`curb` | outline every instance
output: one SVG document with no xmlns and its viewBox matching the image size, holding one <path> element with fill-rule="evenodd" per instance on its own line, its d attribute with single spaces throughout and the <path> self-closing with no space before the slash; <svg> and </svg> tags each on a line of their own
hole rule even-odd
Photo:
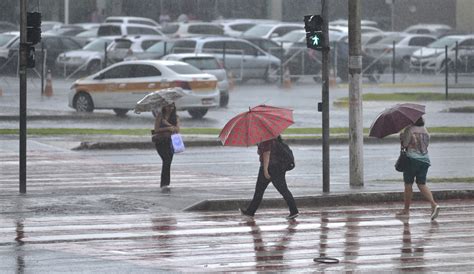
<svg viewBox="0 0 474 274">
<path fill-rule="evenodd" d="M 81 142 L 78 146 L 73 148 L 72 150 L 103 150 L 126 149 L 154 149 L 155 145 L 149 141 L 119 141 L 115 142 Z M 466 135 L 432 134 L 430 142 L 474 142 L 474 135 Z M 288 144 L 305 145 L 318 145 L 322 144 L 322 139 L 319 135 L 312 138 L 299 138 L 296 136 L 283 137 Z M 183 136 L 185 145 L 187 147 L 221 146 L 222 146 L 221 140 L 217 139 L 186 140 L 186 136 Z M 364 139 L 364 144 L 376 144 L 399 143 L 398 137 L 393 137 L 381 139 L 373 138 L 365 136 Z M 345 136 L 335 136 L 330 138 L 329 144 L 346 144 L 349 142 L 349 138 Z"/>
<path fill-rule="evenodd" d="M 342 194 L 325 194 L 314 196 L 295 197 L 298 207 L 310 207 L 345 206 L 365 204 L 370 203 L 399 202 L 403 201 L 403 192 L 364 192 L 366 193 Z M 205 200 L 194 204 L 182 210 L 191 212 L 195 211 L 221 211 L 236 210 L 241 207 L 245 207 L 250 203 L 251 199 L 216 199 L 212 200 Z M 462 199 L 474 199 L 474 190 L 441 190 L 439 191 L 432 191 L 433 197 L 437 200 Z M 287 206 L 283 198 L 265 198 L 262 202 L 260 208 L 286 208 Z M 416 192 L 413 196 L 413 200 L 424 200 L 420 192 Z"/>
</svg>

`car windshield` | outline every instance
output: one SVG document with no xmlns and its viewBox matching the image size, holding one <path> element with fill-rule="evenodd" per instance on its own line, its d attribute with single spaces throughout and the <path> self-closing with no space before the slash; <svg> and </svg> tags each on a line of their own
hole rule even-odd
<svg viewBox="0 0 474 274">
<path fill-rule="evenodd" d="M 305 32 L 299 31 L 291 31 L 280 38 L 277 40 L 284 41 L 297 42 L 301 40 L 304 36 L 305 38 Z"/>
<path fill-rule="evenodd" d="M 6 34 L 0 34 L 0 47 L 3 46 L 5 46 L 9 41 L 15 37 L 14 35 Z"/>
<path fill-rule="evenodd" d="M 199 74 L 203 73 L 202 71 L 197 68 L 190 65 L 178 64 L 180 65 L 168 65 L 167 67 L 172 70 L 178 74 Z"/>
<path fill-rule="evenodd" d="M 113 41 L 110 39 L 97 39 L 95 40 L 83 47 L 83 50 L 89 51 L 93 51 L 100 52 L 104 51 L 105 45 L 106 43 L 109 44 Z"/>
<path fill-rule="evenodd" d="M 97 35 L 98 30 L 96 27 L 95 29 L 87 30 L 80 33 L 75 36 L 77 37 L 96 37 Z"/>
<path fill-rule="evenodd" d="M 244 32 L 244 36 L 253 36 L 260 37 L 265 35 L 268 34 L 273 27 L 272 25 L 257 25 Z"/>
<path fill-rule="evenodd" d="M 215 58 L 211 57 L 191 57 L 189 58 L 184 58 L 183 61 L 193 66 L 202 70 L 211 70 L 220 69 L 220 68 L 219 64 Z"/>
<path fill-rule="evenodd" d="M 446 46 L 451 46 L 457 42 L 455 41 L 459 41 L 461 39 L 457 37 L 452 37 L 446 36 L 448 37 L 444 37 L 428 45 L 428 47 L 433 48 L 443 48 Z"/>
</svg>

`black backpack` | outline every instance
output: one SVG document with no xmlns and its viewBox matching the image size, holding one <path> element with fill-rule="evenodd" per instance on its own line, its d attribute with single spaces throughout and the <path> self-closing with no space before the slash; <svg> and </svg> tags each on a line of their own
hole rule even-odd
<svg viewBox="0 0 474 274">
<path fill-rule="evenodd" d="M 289 146 L 280 139 L 279 141 L 278 139 L 273 142 L 270 157 L 270 165 L 275 165 L 277 166 L 283 170 L 288 171 L 294 169 L 295 165 L 294 156 L 292 151 Z"/>
</svg>

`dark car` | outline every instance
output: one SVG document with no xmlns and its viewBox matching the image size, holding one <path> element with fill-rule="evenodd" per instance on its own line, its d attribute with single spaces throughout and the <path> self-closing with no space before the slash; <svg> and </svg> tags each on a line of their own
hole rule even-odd
<svg viewBox="0 0 474 274">
<path fill-rule="evenodd" d="M 240 37 L 256 45 L 265 51 L 276 57 L 278 57 L 281 61 L 284 57 L 284 50 L 280 44 L 270 39 L 258 37 Z"/>
<path fill-rule="evenodd" d="M 284 63 L 289 69 L 292 81 L 297 81 L 301 75 L 316 75 L 321 73 L 322 61 L 322 57 L 321 52 L 306 48 L 306 42 L 302 43 L 294 43 L 288 50 L 286 54 L 286 60 Z M 330 42 L 331 54 L 331 69 L 335 69 L 338 77 L 345 82 L 348 80 L 348 66 L 349 50 L 348 43 L 343 41 L 334 42 Z M 374 58 L 362 53 L 363 77 L 364 76 L 368 77 L 370 81 L 377 81 L 384 70 L 383 66 L 379 62 L 374 62 Z M 315 76 L 315 80 L 319 80 L 319 78 Z M 335 60 L 336 59 L 336 67 L 334 67 Z"/>
<path fill-rule="evenodd" d="M 81 49 L 81 45 L 76 41 L 70 37 L 49 35 L 42 35 L 41 43 L 35 44 L 36 60 L 36 68 L 40 68 L 43 61 L 41 54 L 41 49 L 43 45 L 45 51 L 46 59 L 46 69 L 51 69 L 51 71 L 55 71 L 55 63 L 58 56 L 62 53 L 68 51 Z M 15 44 L 13 44 L 9 51 L 9 58 L 16 56 L 18 56 L 19 42 L 18 40 Z M 17 66 L 17 58 L 13 58 L 14 62 L 13 68 Z"/>
</svg>

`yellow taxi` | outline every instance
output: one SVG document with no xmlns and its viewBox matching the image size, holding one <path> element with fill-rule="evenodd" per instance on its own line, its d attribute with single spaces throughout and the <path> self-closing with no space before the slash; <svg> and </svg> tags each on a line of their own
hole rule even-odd
<svg viewBox="0 0 474 274">
<path fill-rule="evenodd" d="M 91 112 L 95 109 L 112 109 L 117 115 L 122 116 L 135 107 L 136 102 L 149 93 L 161 89 L 175 87 L 181 87 L 186 95 L 176 101 L 177 110 L 186 110 L 194 118 L 202 118 L 208 110 L 219 106 L 219 90 L 217 86 L 217 77 L 204 72 L 187 63 L 178 61 L 156 60 L 141 60 L 139 61 L 126 61 L 115 64 L 87 77 L 75 81 L 69 93 L 69 106 L 80 112 Z"/>
</svg>

